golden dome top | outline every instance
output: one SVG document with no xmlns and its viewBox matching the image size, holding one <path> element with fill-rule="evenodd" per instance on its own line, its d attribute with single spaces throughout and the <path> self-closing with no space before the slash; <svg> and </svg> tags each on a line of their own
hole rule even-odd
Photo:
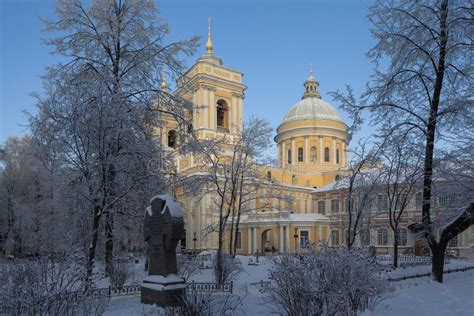
<svg viewBox="0 0 474 316">
<path fill-rule="evenodd" d="M 166 75 L 163 71 L 162 73 L 162 77 L 161 88 L 165 93 L 168 87 L 166 80 Z"/>
<path fill-rule="evenodd" d="M 211 32 L 211 19 L 209 16 L 208 23 L 208 37 L 206 45 L 207 53 L 212 54 L 213 48 Z"/>
</svg>

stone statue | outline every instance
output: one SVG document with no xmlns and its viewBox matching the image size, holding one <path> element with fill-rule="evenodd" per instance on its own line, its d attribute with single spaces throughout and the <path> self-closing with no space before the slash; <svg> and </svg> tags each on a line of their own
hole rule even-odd
<svg viewBox="0 0 474 316">
<path fill-rule="evenodd" d="M 184 233 L 184 224 L 180 205 L 171 196 L 159 195 L 152 198 L 149 206 L 146 210 L 144 222 L 144 239 L 148 243 L 150 257 L 149 261 L 148 276 L 144 280 L 142 284 L 142 303 L 153 304 L 160 306 L 175 306 L 179 305 L 179 299 L 185 288 L 184 279 L 177 276 L 176 246 Z"/>
</svg>

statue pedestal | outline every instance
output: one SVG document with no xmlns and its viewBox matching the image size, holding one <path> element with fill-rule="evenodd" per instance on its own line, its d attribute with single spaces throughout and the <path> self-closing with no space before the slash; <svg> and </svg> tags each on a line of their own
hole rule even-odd
<svg viewBox="0 0 474 316">
<path fill-rule="evenodd" d="M 166 276 L 158 275 L 148 275 L 143 281 L 141 288 L 141 302 L 145 304 L 155 304 L 160 307 L 173 306 L 181 306 L 181 297 L 184 293 L 186 286 L 184 280 L 175 274 L 170 274 Z"/>
</svg>

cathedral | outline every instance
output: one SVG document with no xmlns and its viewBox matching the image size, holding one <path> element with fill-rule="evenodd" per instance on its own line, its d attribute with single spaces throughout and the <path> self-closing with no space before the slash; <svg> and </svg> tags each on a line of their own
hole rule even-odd
<svg viewBox="0 0 474 316">
<path fill-rule="evenodd" d="M 341 247 L 345 245 L 344 212 L 347 203 L 344 188 L 335 188 L 336 180 L 347 172 L 348 164 L 347 150 L 351 139 L 347 126 L 335 108 L 320 97 L 319 84 L 311 69 L 309 76 L 305 82 L 300 100 L 290 107 L 277 128 L 274 140 L 277 146 L 278 162 L 277 166 L 266 166 L 261 170 L 270 189 L 275 188 L 291 197 L 291 202 L 276 207 L 262 208 L 259 198 L 252 202 L 251 210 L 241 217 L 235 252 L 241 254 L 250 254 L 272 252 L 304 252 L 309 244 L 316 252 L 324 244 L 334 247 Z M 192 104 L 189 114 L 196 137 L 200 139 L 209 139 L 223 137 L 238 138 L 243 126 L 245 86 L 243 82 L 243 73 L 224 64 L 221 58 L 214 54 L 210 26 L 206 51 L 184 75 L 186 80 L 185 89 L 180 83 L 174 93 Z M 186 235 L 185 248 L 189 251 L 216 250 L 217 246 L 216 233 L 209 232 L 207 228 L 215 219 L 213 200 L 210 194 L 198 197 L 179 194 L 175 198 L 183 206 Z M 374 217 L 375 224 L 360 234 L 357 245 L 373 245 L 379 253 L 391 253 L 392 237 L 386 213 L 382 206 Z M 417 243 L 406 228 L 410 219 L 415 218 L 420 206 L 418 202 L 414 200 L 399 234 L 400 253 L 414 253 Z M 174 158 L 177 172 L 191 176 L 199 171 L 194 156 L 176 154 Z M 161 134 L 162 142 L 172 149 L 176 147 L 178 123 L 168 120 Z M 473 245 L 472 228 L 459 236 L 464 245 Z M 461 241 L 453 239 L 452 248 L 459 252 Z M 165 80 L 161 88 L 168 89 Z M 299 97 L 295 91 L 295 100 Z"/>
</svg>

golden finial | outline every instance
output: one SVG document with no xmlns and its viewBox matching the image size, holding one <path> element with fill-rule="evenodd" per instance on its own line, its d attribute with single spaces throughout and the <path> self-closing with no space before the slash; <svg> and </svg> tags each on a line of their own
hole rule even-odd
<svg viewBox="0 0 474 316">
<path fill-rule="evenodd" d="M 166 75 L 164 71 L 162 73 L 162 78 L 161 87 L 164 93 L 165 92 L 166 92 L 168 86 L 167 85 L 166 79 Z"/>
<path fill-rule="evenodd" d="M 209 16 L 208 21 L 208 37 L 206 45 L 207 53 L 212 54 L 213 48 L 211 33 L 211 19 Z"/>
</svg>

